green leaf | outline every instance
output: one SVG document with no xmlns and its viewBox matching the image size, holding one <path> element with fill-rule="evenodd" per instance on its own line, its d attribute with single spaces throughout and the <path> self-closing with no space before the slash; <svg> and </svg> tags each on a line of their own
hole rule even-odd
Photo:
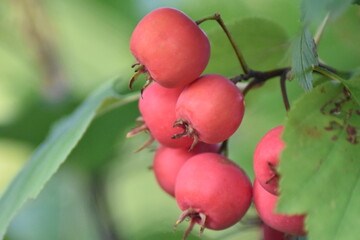
<svg viewBox="0 0 360 240">
<path fill-rule="evenodd" d="M 99 235 L 98 228 L 94 219 L 96 215 L 90 198 L 93 198 L 89 181 L 86 175 L 82 174 L 75 170 L 67 168 L 67 166 L 63 166 L 51 179 L 46 185 L 35 201 L 30 201 L 14 219 L 8 228 L 7 235 L 12 239 L 41 240 L 72 240 L 76 239 L 97 240 L 101 239 Z"/>
<path fill-rule="evenodd" d="M 271 20 L 265 18 L 251 17 L 238 20 L 231 23 L 226 23 L 226 25 L 242 52 L 247 63 L 252 69 L 261 70 L 268 70 L 276 66 L 287 64 L 288 63 L 283 62 L 286 51 L 290 45 L 288 37 L 282 26 Z M 222 29 L 218 26 L 216 26 L 213 31 L 208 32 L 208 36 L 212 46 L 211 58 L 206 71 L 212 73 L 222 74 L 225 76 L 232 76 L 237 75 L 242 72 L 241 68 L 234 51 L 231 46 L 230 43 Z"/>
<path fill-rule="evenodd" d="M 280 184 L 281 193 L 277 211 L 289 214 L 307 213 L 306 224 L 309 240 L 340 240 L 357 239 L 360 233 L 360 157 L 360 105 L 349 97 L 348 91 L 339 83 L 328 82 L 315 88 L 309 93 L 304 95 L 291 110 L 284 131 L 283 138 L 287 146 L 282 154 L 279 169 L 281 177 Z"/>
<path fill-rule="evenodd" d="M 126 140 L 126 132 L 132 127 L 134 127 L 134 120 L 140 115 L 137 106 L 137 102 L 133 102 L 102 115 L 102 116 L 96 118 L 91 124 L 82 138 L 78 143 L 76 147 L 69 156 L 67 162 L 75 165 L 80 169 L 89 171 L 93 174 L 98 174 L 103 172 L 114 160 L 118 160 L 119 158 L 114 156 L 121 154 L 119 151 L 119 145 Z"/>
<path fill-rule="evenodd" d="M 343 81 L 344 84 L 350 92 L 351 93 L 351 97 L 356 101 L 359 106 L 360 104 L 360 70 L 358 70 L 349 80 Z"/>
<path fill-rule="evenodd" d="M 295 39 L 293 43 L 292 56 L 292 72 L 294 75 L 299 80 L 301 85 L 306 91 L 310 91 L 312 88 L 312 67 L 318 65 L 318 62 L 316 48 L 314 41 L 308 29 L 303 27 L 303 30 L 298 38 Z"/>
<path fill-rule="evenodd" d="M 14 120 L 0 126 L 0 135 L 4 138 L 15 139 L 30 144 L 35 147 L 39 145 L 46 137 L 50 128 L 54 122 L 58 120 L 62 117 L 71 113 L 79 104 L 79 100 L 69 95 L 66 100 L 59 102 L 49 102 L 34 94 L 31 96 L 20 101 L 23 109 Z"/>
<path fill-rule="evenodd" d="M 356 70 L 352 75 L 349 80 L 345 79 L 338 75 L 323 68 L 319 67 L 314 67 L 314 71 L 316 71 L 331 79 L 342 83 L 350 93 L 349 96 L 360 105 L 360 69 Z"/>
<path fill-rule="evenodd" d="M 311 0 L 303 0 L 302 3 L 302 21 L 306 24 L 323 17 L 326 13 L 330 13 L 333 18 L 337 17 L 346 10 L 346 8 L 354 1 L 352 0 L 315 0 L 317 1 Z"/>
<path fill-rule="evenodd" d="M 58 122 L 53 128 L 47 139 L 39 147 L 18 175 L 16 176 L 2 196 L 0 200 L 0 210 L 1 214 L 0 221 L 0 238 L 2 239 L 9 224 L 12 219 L 28 199 L 35 198 L 43 188 L 46 183 L 66 159 L 72 150 L 77 144 L 98 112 L 107 109 L 113 104 L 118 106 L 126 104 L 135 100 L 138 98 L 138 94 L 133 94 L 121 96 L 114 92 L 112 83 L 107 83 L 101 88 L 94 92 L 81 106 L 77 108 L 75 112 L 68 117 Z M 103 103 L 111 99 L 113 101 L 111 105 L 107 104 L 103 105 Z"/>
</svg>

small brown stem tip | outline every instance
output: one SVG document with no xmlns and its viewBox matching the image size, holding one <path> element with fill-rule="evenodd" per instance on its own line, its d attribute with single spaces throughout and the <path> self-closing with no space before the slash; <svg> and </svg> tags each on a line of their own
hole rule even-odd
<svg viewBox="0 0 360 240">
<path fill-rule="evenodd" d="M 148 132 L 150 136 L 149 137 L 147 141 L 142 145 L 140 147 L 133 151 L 134 153 L 138 152 L 151 145 L 155 140 L 147 126 L 146 125 L 143 116 L 140 116 L 136 118 L 136 121 L 139 122 L 139 125 L 130 130 L 126 135 L 127 138 L 129 138 L 137 135 L 143 132 Z"/>
<path fill-rule="evenodd" d="M 269 184 L 276 179 L 279 178 L 279 175 L 277 171 L 276 166 L 271 163 L 272 162 L 268 162 L 267 161 L 268 165 L 273 173 L 273 175 L 264 183 Z"/>
<path fill-rule="evenodd" d="M 176 228 L 179 224 L 185 220 L 185 219 L 190 218 L 190 223 L 188 227 L 185 231 L 182 239 L 185 240 L 191 232 L 196 222 L 199 221 L 200 227 L 199 236 L 203 233 L 205 228 L 206 216 L 204 213 L 200 213 L 195 210 L 196 209 L 190 208 L 182 212 L 175 224 L 174 226 L 174 230 L 176 230 Z"/>
<path fill-rule="evenodd" d="M 148 131 L 148 127 L 145 124 L 145 123 L 142 124 L 132 129 L 126 134 L 126 138 L 130 138 L 137 135 L 142 132 L 147 131 Z"/>
<path fill-rule="evenodd" d="M 132 63 L 131 68 L 134 68 L 136 66 L 142 65 L 138 62 L 137 62 L 133 64 Z"/>
<path fill-rule="evenodd" d="M 174 122 L 173 127 L 178 127 L 183 129 L 184 130 L 182 133 L 176 134 L 172 136 L 172 139 L 176 139 L 187 136 L 193 138 L 193 142 L 189 149 L 189 153 L 194 148 L 199 141 L 199 137 L 197 131 L 189 124 L 187 120 L 181 119 L 179 119 Z"/>
<path fill-rule="evenodd" d="M 138 67 L 134 69 L 135 73 L 130 80 L 128 85 L 129 89 L 133 90 L 132 89 L 133 85 L 135 81 L 142 73 L 146 72 L 145 66 L 141 64 L 137 63 L 136 63 L 131 66 L 133 69 L 135 66 L 139 66 Z"/>
<path fill-rule="evenodd" d="M 155 140 L 153 136 L 151 134 L 149 138 L 142 146 L 141 146 L 132 152 L 136 153 L 144 149 L 152 144 Z"/>
</svg>

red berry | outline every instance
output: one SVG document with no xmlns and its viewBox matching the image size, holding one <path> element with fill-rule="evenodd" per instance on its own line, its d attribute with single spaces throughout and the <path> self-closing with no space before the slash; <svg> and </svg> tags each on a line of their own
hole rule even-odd
<svg viewBox="0 0 360 240">
<path fill-rule="evenodd" d="M 291 236 L 284 233 L 276 230 L 265 224 L 262 224 L 262 240 L 291 240 Z"/>
<path fill-rule="evenodd" d="M 160 8 L 151 12 L 140 21 L 133 32 L 130 41 L 130 50 L 139 63 L 143 65 L 151 78 L 163 86 L 169 88 L 182 87 L 188 84 L 197 78 L 204 70 L 209 60 L 210 54 L 210 44 L 208 39 L 204 32 L 199 28 L 197 24 L 182 12 L 178 10 L 170 8 Z"/>
<path fill-rule="evenodd" d="M 254 200 L 255 206 L 260 217 L 264 223 L 277 230 L 286 233 L 293 235 L 306 235 L 304 228 L 304 221 L 305 215 L 286 215 L 275 213 L 275 208 L 278 200 L 278 196 L 272 194 L 265 190 L 260 184 L 257 180 L 255 180 L 253 190 Z"/>
<path fill-rule="evenodd" d="M 179 96 L 183 88 L 175 88 L 171 89 L 165 88 L 154 82 L 148 87 L 139 100 L 139 109 L 144 119 L 146 125 L 150 131 L 152 136 L 159 142 L 163 145 L 169 147 L 178 148 L 180 147 L 185 148 L 189 148 L 193 140 L 189 137 L 176 139 L 172 139 L 172 135 L 183 132 L 178 128 L 173 128 L 173 124 L 176 119 L 175 107 Z"/>
<path fill-rule="evenodd" d="M 259 142 L 255 150 L 254 157 L 254 170 L 256 178 L 263 188 L 273 194 L 277 194 L 278 190 L 278 184 L 279 176 L 276 170 L 279 161 L 280 155 L 285 145 L 281 138 L 281 136 L 283 129 L 283 125 L 274 128 L 264 135 L 264 136 Z"/>
<path fill-rule="evenodd" d="M 248 177 L 242 169 L 232 161 L 221 155 L 213 153 L 203 153 L 190 158 L 183 166 L 178 174 L 175 189 L 175 196 L 180 209 L 185 210 L 175 225 L 178 224 L 187 217 L 191 218 L 190 228 L 185 233 L 185 238 L 194 224 L 197 223 L 201 225 L 201 232 L 206 228 L 217 230 L 221 230 L 229 227 L 233 225 L 237 222 L 244 216 L 250 205 L 252 196 L 252 187 Z"/>
<path fill-rule="evenodd" d="M 181 94 L 176 105 L 176 113 L 178 126 L 185 128 L 185 132 L 178 136 L 187 135 L 192 136 L 197 140 L 211 144 L 219 143 L 229 138 L 238 128 L 242 120 L 244 113 L 244 103 L 242 94 L 235 84 L 228 79 L 220 75 L 214 74 L 209 74 L 201 77 L 186 87 Z"/>
<path fill-rule="evenodd" d="M 188 149 L 180 148 L 169 148 L 164 146 L 160 146 L 156 151 L 153 164 L 153 168 L 156 179 L 162 189 L 170 195 L 175 197 L 175 184 L 178 173 L 183 165 L 189 158 L 194 156 L 197 154 L 207 152 L 211 152 L 215 153 L 219 150 L 219 146 L 212 144 L 213 145 L 202 143 L 200 142 L 193 150 L 189 152 Z"/>
</svg>

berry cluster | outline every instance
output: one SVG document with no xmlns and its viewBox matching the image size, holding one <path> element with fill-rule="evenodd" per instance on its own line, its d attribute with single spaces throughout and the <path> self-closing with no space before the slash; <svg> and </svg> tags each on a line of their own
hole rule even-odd
<svg viewBox="0 0 360 240">
<path fill-rule="evenodd" d="M 255 152 L 254 163 L 256 178 L 253 189 L 250 181 L 246 174 L 240 167 L 223 155 L 219 145 L 231 137 L 241 124 L 245 109 L 243 94 L 232 81 L 218 74 L 201 75 L 207 65 L 210 55 L 210 45 L 206 34 L 199 28 L 197 23 L 178 10 L 170 8 L 160 8 L 146 15 L 137 25 L 130 39 L 130 50 L 137 60 L 135 74 L 129 83 L 130 89 L 138 74 L 146 74 L 147 82 L 141 90 L 142 94 L 139 100 L 140 120 L 142 124 L 129 132 L 128 137 L 145 130 L 150 133 L 151 138 L 141 149 L 155 140 L 160 144 L 155 154 L 153 165 L 154 174 L 161 188 L 175 199 L 182 212 L 175 226 L 185 219 L 190 219 L 190 224 L 184 235 L 185 239 L 196 223 L 200 225 L 200 234 L 205 228 L 220 230 L 230 227 L 239 221 L 245 214 L 250 206 L 253 194 L 255 205 L 261 218 L 271 232 L 282 231 L 276 235 L 286 236 L 283 234 L 304 235 L 303 222 L 305 216 L 287 216 L 274 213 L 278 191 L 278 176 L 276 169 L 279 155 L 284 146 L 280 138 L 282 126 L 270 131 L 259 144 Z"/>
<path fill-rule="evenodd" d="M 238 129 L 244 114 L 244 104 L 243 95 L 233 82 L 221 75 L 211 74 L 200 76 L 209 61 L 210 53 L 210 46 L 208 38 L 195 22 L 178 10 L 167 8 L 160 8 L 150 13 L 141 20 L 133 32 L 130 42 L 130 49 L 138 62 L 135 77 L 141 73 L 147 74 L 147 82 L 142 91 L 142 95 L 139 101 L 142 125 L 132 130 L 129 137 L 143 130 L 148 130 L 153 139 L 161 143 L 155 154 L 153 168 L 158 183 L 167 193 L 176 198 L 177 203 L 183 211 L 175 225 L 190 217 L 190 225 L 184 236 L 188 235 L 195 223 L 201 224 L 201 232 L 206 228 L 218 230 L 228 228 L 240 220 L 245 214 L 251 203 L 252 193 L 251 182 L 243 170 L 236 164 L 219 153 L 219 144 L 229 138 Z M 131 86 L 135 78 L 130 81 Z"/>
</svg>

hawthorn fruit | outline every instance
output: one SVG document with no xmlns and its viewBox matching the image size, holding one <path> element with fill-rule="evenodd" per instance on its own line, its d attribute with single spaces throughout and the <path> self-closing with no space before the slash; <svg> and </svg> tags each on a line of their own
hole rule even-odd
<svg viewBox="0 0 360 240">
<path fill-rule="evenodd" d="M 148 80 L 154 80 L 164 87 L 171 88 L 183 87 L 196 79 L 203 72 L 207 65 L 210 57 L 210 43 L 205 33 L 201 30 L 197 24 L 181 11 L 171 8 L 159 8 L 149 13 L 138 23 L 131 36 L 130 43 L 130 48 L 131 52 L 140 65 L 136 71 L 139 73 L 148 73 Z"/>
<path fill-rule="evenodd" d="M 206 152 L 211 152 L 215 153 L 219 150 L 219 146 L 214 144 L 207 144 L 200 142 L 193 150 L 189 152 L 188 149 L 182 148 L 171 148 L 163 146 L 160 146 L 157 150 L 154 157 L 153 166 L 153 170 L 157 181 L 161 188 L 171 196 L 175 196 L 175 186 L 176 180 L 178 173 L 185 162 L 190 158 L 198 154 Z"/>
<path fill-rule="evenodd" d="M 224 156 L 216 153 L 202 153 L 188 159 L 179 172 L 177 178 L 175 188 L 175 196 L 178 205 L 183 212 L 180 216 L 175 226 L 182 222 L 186 218 L 190 218 L 190 225 L 188 229 L 185 233 L 184 238 L 188 235 L 195 223 L 199 223 L 201 227 L 200 234 L 206 228 L 216 230 L 220 230 L 228 228 L 238 222 L 245 214 L 250 206 L 252 197 L 252 188 L 250 180 L 242 169 L 236 164 Z"/>
<path fill-rule="evenodd" d="M 276 170 L 280 157 L 280 155 L 285 146 L 285 145 L 281 138 L 281 135 L 283 131 L 283 126 L 281 125 L 274 128 L 267 132 L 259 142 L 255 150 L 254 155 L 254 170 L 257 181 L 261 184 L 261 186 L 269 192 L 273 194 L 278 194 L 278 186 L 279 176 Z"/>
<path fill-rule="evenodd" d="M 176 116 L 177 120 L 174 126 L 183 128 L 184 132 L 173 137 L 176 138 L 189 136 L 194 138 L 194 146 L 198 140 L 210 144 L 216 144 L 222 142 L 227 139 L 238 129 L 243 117 L 245 109 L 243 95 L 234 83 L 222 76 L 217 74 L 209 74 L 200 77 L 185 88 L 180 95 L 176 105 Z"/>
<path fill-rule="evenodd" d="M 274 212 L 277 204 L 278 196 L 274 195 L 270 193 L 262 187 L 260 183 L 255 179 L 253 189 L 254 203 L 259 216 L 265 224 L 279 231 L 293 235 L 300 235 L 298 236 L 306 235 L 306 232 L 304 228 L 304 223 L 305 215 L 302 214 L 298 215 L 286 215 Z"/>
</svg>

